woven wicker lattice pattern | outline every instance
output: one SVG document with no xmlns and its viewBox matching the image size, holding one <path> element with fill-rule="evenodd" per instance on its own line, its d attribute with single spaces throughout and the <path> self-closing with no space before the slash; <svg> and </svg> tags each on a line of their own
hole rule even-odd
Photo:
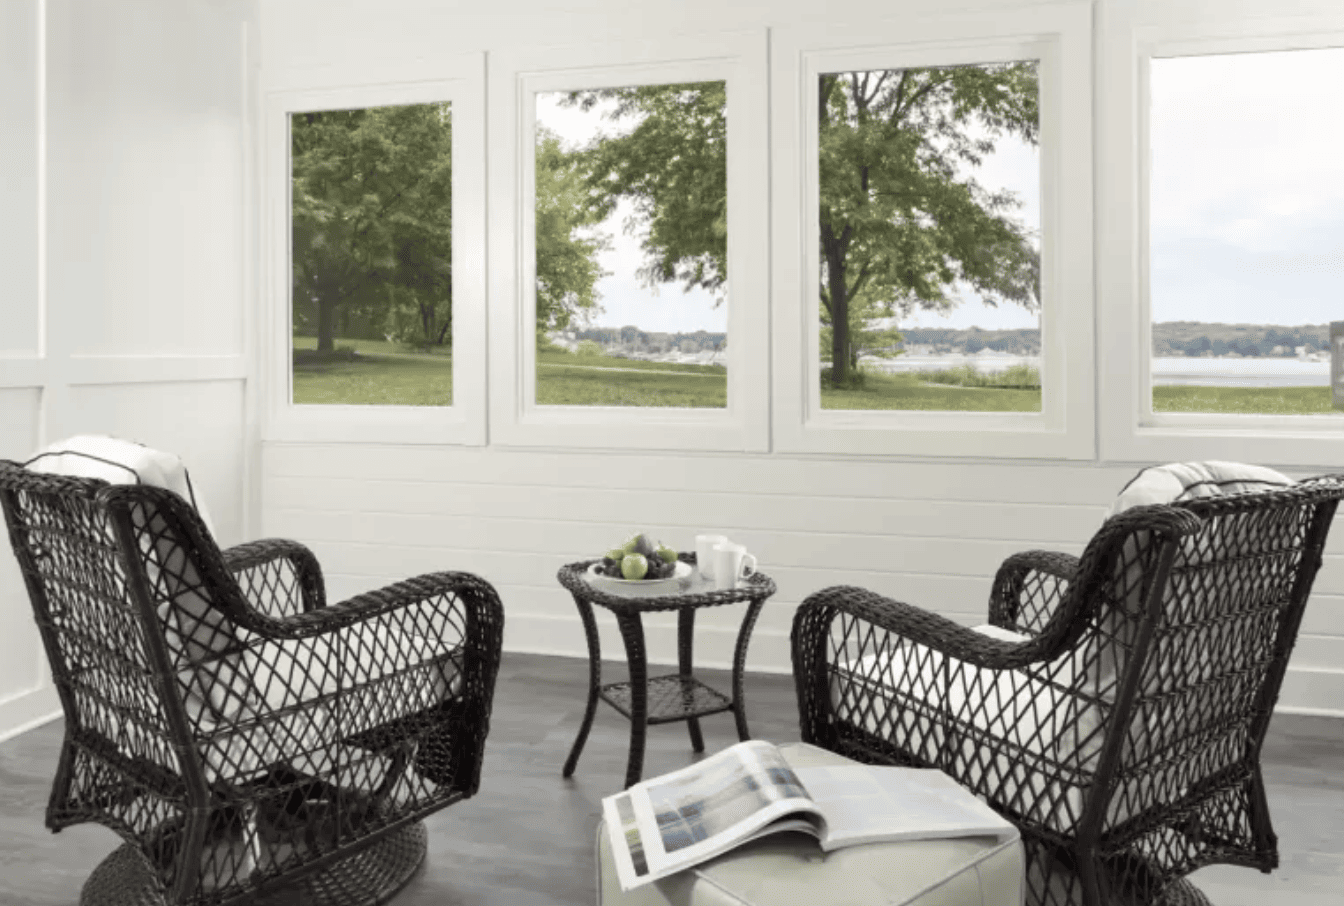
<svg viewBox="0 0 1344 906">
<path fill-rule="evenodd" d="M 595 561 L 568 563 L 556 575 L 561 584 L 571 592 L 584 627 L 589 654 L 589 684 L 588 699 L 581 725 L 561 773 L 571 777 L 585 744 L 599 698 L 608 701 L 631 721 L 631 744 L 625 783 L 627 788 L 638 781 L 642 772 L 644 742 L 647 725 L 686 720 L 693 751 L 703 751 L 703 739 L 698 722 L 699 716 L 733 710 L 740 740 L 750 739 L 745 713 L 743 678 L 747 649 L 754 624 L 766 599 L 776 591 L 775 582 L 759 570 L 732 589 L 685 591 L 654 596 L 628 597 L 610 593 L 587 582 L 586 571 Z M 747 604 L 734 651 L 731 698 L 706 686 L 693 678 L 694 621 L 698 609 L 739 603 Z M 677 611 L 678 675 L 650 679 L 647 674 L 647 659 L 642 621 L 644 612 Z M 593 610 L 594 604 L 608 610 L 615 616 L 627 657 L 630 682 L 601 685 L 601 667 L 600 642 Z M 696 565 L 696 553 L 684 552 L 677 555 L 682 563 Z M 647 690 L 641 697 L 636 690 Z"/>
<path fill-rule="evenodd" d="M 1029 862 L 1028 901 L 1034 904 L 1099 904 L 1119 892 L 1137 902 L 1198 902 L 1199 894 L 1178 879 L 1205 864 L 1228 863 L 1270 870 L 1277 864 L 1276 842 L 1264 797 L 1258 754 L 1344 482 L 1327 476 L 1284 490 L 1133 509 L 1107 521 L 1079 558 L 1034 551 L 1008 558 L 995 578 L 989 609 L 991 623 L 1023 637 L 990 637 L 913 606 L 852 587 L 828 588 L 807 598 L 794 618 L 793 654 L 803 739 L 864 761 L 938 767 L 985 798 L 1022 829 Z"/>
<path fill-rule="evenodd" d="M 51 829 L 91 820 L 109 826 L 145 854 L 172 903 L 222 903 L 266 890 L 316 862 L 350 857 L 402 824 L 472 795 L 477 789 L 502 639 L 503 609 L 491 585 L 468 573 L 430 573 L 327 607 L 318 563 L 303 546 L 287 541 L 261 541 L 220 552 L 192 508 L 167 490 L 29 473 L 13 463 L 0 462 L 0 500 L 66 715 L 66 739 L 47 814 Z"/>
<path fill-rule="evenodd" d="M 733 707 L 732 699 L 694 678 L 673 674 L 648 679 L 647 724 L 656 724 L 685 719 L 691 716 L 704 716 L 729 710 Z M 627 718 L 632 716 L 630 683 L 623 682 L 605 685 L 601 696 Z"/>
</svg>

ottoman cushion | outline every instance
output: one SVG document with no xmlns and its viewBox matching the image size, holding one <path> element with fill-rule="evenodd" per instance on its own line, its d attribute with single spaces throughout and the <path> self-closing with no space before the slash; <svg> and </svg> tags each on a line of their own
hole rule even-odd
<svg viewBox="0 0 1344 906">
<path fill-rule="evenodd" d="M 598 826 L 598 906 L 835 906 L 873 903 L 920 906 L 1022 906 L 1024 893 L 1022 846 L 1019 838 L 1003 843 L 991 838 L 976 837 L 911 841 L 855 846 L 824 853 L 812 837 L 795 833 L 781 833 L 748 843 L 698 866 L 628 892 L 620 891 L 604 825 Z M 848 758 L 802 743 L 780 746 L 787 760 L 795 766 L 853 763 Z"/>
</svg>

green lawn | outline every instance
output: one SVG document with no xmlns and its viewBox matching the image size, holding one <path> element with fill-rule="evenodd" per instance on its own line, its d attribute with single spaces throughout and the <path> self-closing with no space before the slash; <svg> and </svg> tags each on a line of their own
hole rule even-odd
<svg viewBox="0 0 1344 906">
<path fill-rule="evenodd" d="M 916 374 L 881 375 L 868 373 L 862 389 L 821 389 L 821 405 L 823 409 L 874 410 L 979 411 L 1040 411 L 1041 393 L 1039 389 L 952 386 L 924 381 Z"/>
<path fill-rule="evenodd" d="M 590 367 L 550 365 L 543 363 L 539 371 L 536 389 L 536 402 L 543 405 L 581 405 L 655 407 L 724 408 L 727 404 L 727 374 L 721 368 L 718 374 L 659 372 L 649 369 L 618 371 Z"/>
<path fill-rule="evenodd" d="M 656 362 L 603 356 L 580 357 L 573 354 L 561 351 L 546 350 L 538 353 L 537 360 L 540 365 L 575 366 L 662 371 L 669 371 L 726 376 L 726 369 L 720 365 L 709 365 Z"/>
<path fill-rule="evenodd" d="M 397 405 L 444 406 L 452 404 L 452 356 L 445 351 L 425 353 L 411 352 L 397 344 L 379 341 L 340 339 L 335 342 L 337 349 L 353 348 L 359 356 L 358 360 L 300 364 L 294 365 L 293 388 L 295 404 Z M 317 339 L 310 337 L 295 337 L 293 345 L 294 350 L 315 350 Z"/>
<path fill-rule="evenodd" d="M 1259 414 L 1332 414 L 1338 412 L 1332 406 L 1332 394 L 1330 386 L 1280 387 L 1227 387 L 1161 385 L 1153 387 L 1153 408 L 1155 412 L 1230 413 Z"/>
<path fill-rule="evenodd" d="M 724 408 L 727 402 L 726 370 L 722 366 L 661 363 L 599 356 L 582 358 L 564 352 L 548 350 L 538 353 L 537 403 L 547 405 Z M 337 349 L 354 349 L 358 359 L 294 365 L 294 402 L 300 404 L 395 405 L 452 405 L 452 358 L 447 349 L 417 352 L 387 341 L 336 340 Z M 934 374 L 867 374 L 863 388 L 848 390 L 821 389 L 822 409 L 833 410 L 1016 411 L 1040 412 L 1041 396 L 1039 388 L 949 385 L 967 378 L 951 370 Z M 1333 414 L 1330 387 L 1241 388 L 1165 385 L 1153 388 L 1153 409 L 1159 412 L 1274 414 Z M 295 337 L 295 351 L 316 349 L 314 337 Z"/>
</svg>

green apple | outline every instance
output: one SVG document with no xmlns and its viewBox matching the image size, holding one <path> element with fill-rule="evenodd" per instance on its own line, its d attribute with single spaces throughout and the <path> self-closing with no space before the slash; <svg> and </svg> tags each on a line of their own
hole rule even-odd
<svg viewBox="0 0 1344 906">
<path fill-rule="evenodd" d="M 657 551 L 658 556 L 666 563 L 673 563 L 677 560 L 678 556 L 677 552 L 669 547 L 660 545 Z"/>
<path fill-rule="evenodd" d="M 621 562 L 621 572 L 626 580 L 638 580 L 644 578 L 648 571 L 649 566 L 647 558 L 643 555 L 638 553 L 630 553 L 625 555 Z"/>
</svg>

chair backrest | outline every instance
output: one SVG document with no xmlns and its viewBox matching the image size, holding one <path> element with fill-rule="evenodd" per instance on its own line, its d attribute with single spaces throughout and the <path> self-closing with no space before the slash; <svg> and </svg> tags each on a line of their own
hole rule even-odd
<svg viewBox="0 0 1344 906">
<path fill-rule="evenodd" d="M 66 717 L 68 737 L 150 779 L 158 771 L 169 786 L 200 771 L 199 761 L 182 754 L 193 750 L 192 735 L 202 722 L 238 711 L 236 671 L 241 594 L 225 570 L 220 552 L 194 509 L 170 490 L 142 485 L 111 486 L 101 480 L 36 473 L 11 462 L 0 461 L 0 502 Z"/>
<path fill-rule="evenodd" d="M 1286 668 L 1344 483 L 1327 476 L 1277 490 L 1138 507 L 1112 519 L 1098 533 L 1083 556 L 1076 584 L 1066 595 L 1086 618 L 1076 621 L 1075 678 L 1084 694 L 1093 696 L 1106 730 L 1095 748 L 1093 796 L 1110 800 L 1090 813 L 1100 829 L 1253 771 Z"/>
</svg>

